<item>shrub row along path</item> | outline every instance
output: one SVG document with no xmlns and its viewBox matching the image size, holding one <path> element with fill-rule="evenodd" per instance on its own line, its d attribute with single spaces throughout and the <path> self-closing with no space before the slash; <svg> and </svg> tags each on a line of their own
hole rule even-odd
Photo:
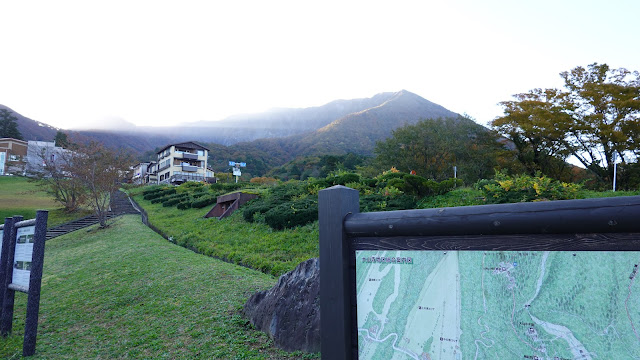
<svg viewBox="0 0 640 360">
<path fill-rule="evenodd" d="M 48 229 L 46 235 L 46 240 L 48 240 L 86 227 L 99 223 L 98 219 L 95 215 L 91 215 Z M 110 205 L 110 211 L 107 217 L 108 219 L 125 214 L 135 214 L 139 213 L 131 203 L 127 195 L 121 191 L 117 191 L 112 197 Z"/>
</svg>

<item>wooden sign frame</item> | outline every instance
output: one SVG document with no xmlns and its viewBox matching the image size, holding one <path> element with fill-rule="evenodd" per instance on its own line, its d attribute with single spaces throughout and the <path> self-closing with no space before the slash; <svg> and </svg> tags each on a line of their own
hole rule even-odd
<svg viewBox="0 0 640 360">
<path fill-rule="evenodd" d="M 7 337 L 11 332 L 13 320 L 15 291 L 22 292 L 28 294 L 23 349 L 23 356 L 32 356 L 35 352 L 37 333 L 40 297 L 42 275 L 48 216 L 48 210 L 37 210 L 35 219 L 23 221 L 22 215 L 11 218 L 6 218 L 3 227 L 3 240 L 2 253 L 0 257 L 0 292 L 2 304 L 2 309 L 0 313 L 0 335 Z M 31 261 L 27 266 L 29 273 L 28 286 L 13 282 L 14 266 L 16 252 L 17 232 L 27 227 L 35 227 L 32 236 L 25 236 L 27 242 L 33 244 L 28 247 L 31 254 Z"/>
<path fill-rule="evenodd" d="M 319 191 L 320 258 L 321 351 L 323 359 L 358 359 L 357 336 L 357 307 L 355 283 L 355 250 L 431 250 L 552 251 L 640 251 L 640 196 L 473 206 L 466 207 L 363 213 L 359 212 L 359 192 L 341 185 Z"/>
</svg>

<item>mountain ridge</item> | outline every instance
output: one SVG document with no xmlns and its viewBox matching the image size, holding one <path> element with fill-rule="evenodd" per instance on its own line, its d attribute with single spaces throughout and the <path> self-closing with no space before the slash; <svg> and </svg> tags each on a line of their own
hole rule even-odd
<svg viewBox="0 0 640 360">
<path fill-rule="evenodd" d="M 65 131 L 72 141 L 80 142 L 99 141 L 112 148 L 125 147 L 139 154 L 140 160 L 150 155 L 154 149 L 174 142 L 197 141 L 216 149 L 212 154 L 212 164 L 217 163 L 222 169 L 229 160 L 242 160 L 242 152 L 257 154 L 257 162 L 274 165 L 302 156 L 322 154 L 344 154 L 350 152 L 363 155 L 372 155 L 376 142 L 390 137 L 396 128 L 430 118 L 456 118 L 461 116 L 406 90 L 394 92 L 382 92 L 371 97 L 349 100 L 335 100 L 321 106 L 305 108 L 280 109 L 265 113 L 229 117 L 225 122 L 210 122 L 206 127 L 204 122 L 196 122 L 197 126 L 169 127 L 138 127 L 124 131 L 102 130 Z M 49 127 L 48 138 L 39 140 L 53 141 L 57 128 Z M 39 124 L 33 120 L 20 116 L 19 124 L 27 120 Z M 227 159 L 232 153 L 239 159 Z M 28 140 L 32 140 L 29 134 L 23 134 Z"/>
</svg>

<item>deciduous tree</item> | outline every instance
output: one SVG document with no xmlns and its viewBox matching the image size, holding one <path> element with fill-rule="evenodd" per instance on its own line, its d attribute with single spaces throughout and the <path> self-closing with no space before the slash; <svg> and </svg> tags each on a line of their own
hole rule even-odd
<svg viewBox="0 0 640 360">
<path fill-rule="evenodd" d="M 565 83 L 565 90 L 551 89 L 535 89 L 523 94 L 514 95 L 515 100 L 502 102 L 505 115 L 493 121 L 492 125 L 496 130 L 512 140 L 520 152 L 519 158 L 530 171 L 541 170 L 548 174 L 547 167 L 554 159 L 563 161 L 572 155 L 603 182 L 611 182 L 613 175 L 613 166 L 616 156 L 623 164 L 636 161 L 640 152 L 640 73 L 630 71 L 624 68 L 612 69 L 607 65 L 594 63 L 585 68 L 580 66 L 560 74 Z"/>
<path fill-rule="evenodd" d="M 51 147 L 52 148 L 43 147 L 38 155 L 40 161 L 42 161 L 42 167 L 38 166 L 34 167 L 30 174 L 32 176 L 39 180 L 42 185 L 46 188 L 48 193 L 52 195 L 55 201 L 63 205 L 66 212 L 71 212 L 75 211 L 86 202 L 86 190 L 82 183 L 77 178 L 73 176 L 74 166 L 74 159 L 77 153 L 67 150 L 61 150 Z"/>
<path fill-rule="evenodd" d="M 468 119 L 463 117 L 455 119 L 434 119 L 424 120 L 414 125 L 409 125 L 395 130 L 390 138 L 382 142 L 378 142 L 375 149 L 377 163 L 380 169 L 387 169 L 394 167 L 404 172 L 415 170 L 416 174 L 428 178 L 440 181 L 454 176 L 453 166 L 457 167 L 458 177 L 468 182 L 474 182 L 480 179 L 492 176 L 495 168 L 499 165 L 500 157 L 505 155 L 505 151 L 496 134 Z"/>
<path fill-rule="evenodd" d="M 133 162 L 132 157 L 127 153 L 122 150 L 117 151 L 105 148 L 102 144 L 93 142 L 86 145 L 81 145 L 75 150 L 76 154 L 73 165 L 73 176 L 81 182 L 87 190 L 89 204 L 92 206 L 99 221 L 101 227 L 107 227 L 107 217 L 109 210 L 110 200 L 114 193 L 119 190 L 122 180 L 128 177 L 130 166 Z"/>
</svg>

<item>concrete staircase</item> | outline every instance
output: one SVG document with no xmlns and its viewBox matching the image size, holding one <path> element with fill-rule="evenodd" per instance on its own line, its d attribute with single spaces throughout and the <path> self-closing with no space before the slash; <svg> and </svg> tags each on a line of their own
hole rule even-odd
<svg viewBox="0 0 640 360">
<path fill-rule="evenodd" d="M 79 219 L 51 228 L 47 230 L 46 236 L 46 240 L 72 232 L 99 223 L 98 218 L 94 215 L 92 215 Z M 125 193 L 119 191 L 112 196 L 110 207 L 111 211 L 107 215 L 107 220 L 117 216 L 125 214 L 137 214 L 139 213 L 134 207 Z"/>
</svg>

